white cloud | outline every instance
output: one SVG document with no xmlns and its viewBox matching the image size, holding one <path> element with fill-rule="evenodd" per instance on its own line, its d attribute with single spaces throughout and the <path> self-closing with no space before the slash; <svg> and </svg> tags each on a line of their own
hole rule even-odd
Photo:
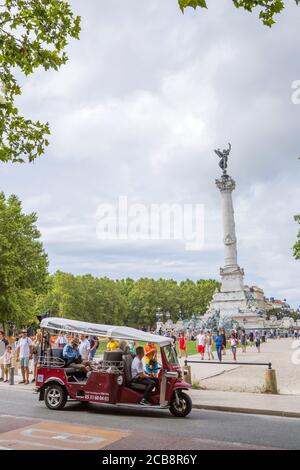
<svg viewBox="0 0 300 470">
<path fill-rule="evenodd" d="M 138 277 L 144 275 L 184 278 L 216 277 L 223 261 L 219 195 L 214 183 L 219 171 L 213 149 L 232 141 L 233 149 L 229 171 L 238 183 L 235 196 L 240 265 L 245 268 L 247 282 L 261 285 L 268 295 L 287 297 L 295 306 L 300 304 L 300 263 L 292 259 L 291 249 L 298 228 L 291 216 L 300 211 L 298 144 L 299 107 L 291 103 L 291 82 L 300 78 L 296 61 L 300 8 L 288 7 L 271 30 L 263 26 L 255 16 L 234 8 L 225 0 L 210 3 L 208 11 L 179 13 L 176 0 L 153 0 L 149 2 L 112 0 L 108 2 L 72 0 L 73 7 L 83 18 L 83 29 L 80 42 L 72 42 L 69 48 L 70 62 L 57 73 L 40 71 L 26 80 L 22 77 L 23 94 L 18 103 L 28 116 L 50 122 L 52 130 L 51 145 L 45 156 L 33 166 L 7 166 L 2 169 L 4 191 L 17 193 L 24 202 L 25 210 L 36 210 L 53 271 L 59 269 L 82 273 L 88 271 L 101 275 Z M 151 203 L 204 203 L 206 218 L 206 243 L 201 252 L 191 254 L 184 250 L 184 244 L 168 242 L 146 244 L 104 243 L 97 242 L 95 215 L 99 202 L 115 203 L 119 195 L 127 195 L 132 202 Z"/>
</svg>

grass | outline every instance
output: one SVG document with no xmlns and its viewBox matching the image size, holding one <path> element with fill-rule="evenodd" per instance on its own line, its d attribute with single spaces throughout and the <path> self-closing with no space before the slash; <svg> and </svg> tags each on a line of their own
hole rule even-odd
<svg viewBox="0 0 300 470">
<path fill-rule="evenodd" d="M 196 355 L 200 353 L 198 353 L 197 342 L 195 341 L 186 341 L 186 349 L 188 356 Z M 229 342 L 227 342 L 226 348 L 226 352 L 228 350 L 230 350 L 230 346 Z M 216 352 L 215 344 L 214 343 L 212 350 L 214 352 Z M 179 353 L 179 348 L 177 343 L 176 348 L 178 355 Z M 241 346 L 239 342 L 238 347 L 239 349 Z"/>
<path fill-rule="evenodd" d="M 196 355 L 198 354 L 197 343 L 196 341 L 186 341 L 186 349 L 188 356 Z M 107 341 L 100 341 L 100 344 L 96 354 L 96 357 L 102 355 L 106 350 Z M 145 343 L 140 341 L 139 345 L 145 347 Z M 178 343 L 177 341 L 176 348 L 178 354 L 179 354 L 179 350 Z M 230 346 L 228 342 L 226 350 L 230 349 Z M 214 345 L 212 350 L 215 351 L 215 345 Z M 240 345 L 239 343 L 238 348 Z"/>
</svg>

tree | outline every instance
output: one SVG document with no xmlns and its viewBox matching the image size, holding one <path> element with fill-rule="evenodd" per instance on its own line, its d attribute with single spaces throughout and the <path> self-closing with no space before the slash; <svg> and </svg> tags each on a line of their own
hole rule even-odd
<svg viewBox="0 0 300 470">
<path fill-rule="evenodd" d="M 40 296 L 37 301 L 35 310 L 37 315 L 47 311 L 52 315 L 78 320 L 97 323 L 118 324 L 126 323 L 127 319 L 127 301 L 118 283 L 108 278 L 96 278 L 91 275 L 75 276 L 69 273 L 57 272 L 50 279 L 48 292 Z"/>
<path fill-rule="evenodd" d="M 40 241 L 40 233 L 35 225 L 37 220 L 36 213 L 26 214 L 23 213 L 21 203 L 17 197 L 13 195 L 6 199 L 4 193 L 0 193 L 0 323 L 5 323 L 9 320 L 21 324 L 32 318 L 34 311 L 35 295 L 46 289 L 47 283 L 47 275 L 48 261 L 47 256 Z"/>
<path fill-rule="evenodd" d="M 220 283 L 214 280 L 200 280 L 196 282 L 196 283 L 190 280 L 180 282 L 180 306 L 183 318 L 191 318 L 193 314 L 204 314 L 207 310 L 216 289 L 220 287 Z"/>
<path fill-rule="evenodd" d="M 80 18 L 74 16 L 67 2 L 60 0 L 2 0 L 0 7 L 0 85 L 2 85 L 2 92 L 0 89 L 0 161 L 7 162 L 18 162 L 31 161 L 43 154 L 48 143 L 47 137 L 50 133 L 49 125 L 31 121 L 20 115 L 14 103 L 16 96 L 21 94 L 21 89 L 15 77 L 17 68 L 27 76 L 31 74 L 40 66 L 47 70 L 51 69 L 58 70 L 68 59 L 65 49 L 69 38 L 79 38 L 80 26 Z"/>
<path fill-rule="evenodd" d="M 243 8 L 247 11 L 251 12 L 256 9 L 260 7 L 259 16 L 264 24 L 270 27 L 275 23 L 274 19 L 275 15 L 280 13 L 284 9 L 286 1 L 282 0 L 232 0 L 235 7 L 238 8 Z M 207 0 L 178 0 L 179 6 L 184 13 L 185 8 L 190 7 L 195 9 L 198 7 L 207 8 Z M 294 0 L 297 6 L 300 2 L 300 0 Z"/>
<path fill-rule="evenodd" d="M 300 229 L 297 236 L 297 240 L 293 248 L 294 254 L 295 259 L 299 260 L 300 258 Z M 300 224 L 300 215 L 296 215 L 298 216 L 295 216 L 295 221 L 299 223 L 297 224 Z"/>
</svg>

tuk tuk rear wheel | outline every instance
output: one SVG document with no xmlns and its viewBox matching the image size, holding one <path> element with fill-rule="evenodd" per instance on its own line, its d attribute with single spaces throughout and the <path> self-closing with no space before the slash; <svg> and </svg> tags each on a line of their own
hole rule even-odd
<svg viewBox="0 0 300 470">
<path fill-rule="evenodd" d="M 49 409 L 54 410 L 59 410 L 63 409 L 67 401 L 67 393 L 65 389 L 65 388 L 58 384 L 50 384 L 46 389 L 44 399 L 46 405 Z"/>
<path fill-rule="evenodd" d="M 178 404 L 176 398 L 175 393 L 170 405 L 170 411 L 173 416 L 178 417 L 185 417 L 191 412 L 192 408 L 192 401 L 189 395 L 182 391 L 177 391 L 178 397 L 179 402 Z"/>
</svg>

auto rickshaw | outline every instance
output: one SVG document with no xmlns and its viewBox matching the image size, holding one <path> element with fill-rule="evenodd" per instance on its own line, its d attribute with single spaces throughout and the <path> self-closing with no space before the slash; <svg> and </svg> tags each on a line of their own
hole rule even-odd
<svg viewBox="0 0 300 470">
<path fill-rule="evenodd" d="M 93 363 L 93 367 L 88 373 L 80 372 L 75 368 L 69 367 L 63 357 L 63 349 L 52 348 L 49 338 L 58 332 L 63 332 L 67 335 L 79 335 L 94 336 L 98 338 L 112 338 L 117 340 L 136 341 L 147 343 L 154 343 L 160 348 L 161 366 L 158 376 L 158 385 L 149 395 L 150 408 L 161 409 L 168 409 L 175 417 L 185 417 L 190 413 L 192 406 L 191 398 L 185 391 L 192 387 L 184 381 L 182 372 L 173 343 L 173 339 L 153 334 L 128 327 L 101 325 L 60 318 L 46 318 L 41 321 L 42 341 L 41 355 L 39 360 L 36 383 L 40 401 L 44 401 L 47 407 L 52 410 L 62 410 L 69 399 L 84 402 L 113 405 L 140 406 L 139 403 L 144 393 L 145 385 L 132 382 L 131 367 L 133 356 L 129 355 L 125 357 L 122 351 L 105 352 L 102 360 Z"/>
</svg>

